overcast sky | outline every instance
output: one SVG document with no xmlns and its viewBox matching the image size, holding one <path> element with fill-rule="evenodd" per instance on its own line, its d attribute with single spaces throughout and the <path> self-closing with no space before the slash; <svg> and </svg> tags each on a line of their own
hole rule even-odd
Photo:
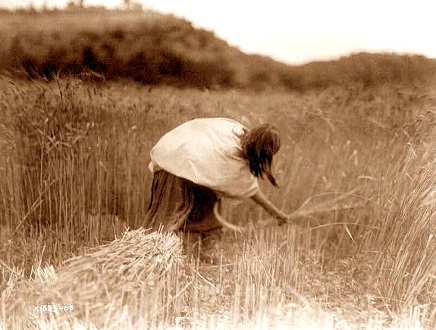
<svg viewBox="0 0 436 330">
<path fill-rule="evenodd" d="M 272 0 L 265 1 L 253 0 L 249 1 L 243 0 L 130 0 L 142 4 L 145 8 L 149 8 L 183 17 L 193 22 L 195 26 L 215 31 L 216 35 L 246 52 L 263 54 L 291 64 L 299 64 L 314 60 L 329 59 L 359 51 L 382 51 L 421 54 L 436 59 L 436 43 L 434 39 L 436 7 L 431 0 L 398 1 L 382 0 L 349 1 L 343 0 Z M 26 7 L 31 4 L 38 9 L 44 2 L 47 7 L 64 8 L 68 0 L 0 0 L 0 7 L 10 8 L 16 6 Z M 85 6 L 102 5 L 112 8 L 123 6 L 124 0 L 84 0 Z"/>
</svg>

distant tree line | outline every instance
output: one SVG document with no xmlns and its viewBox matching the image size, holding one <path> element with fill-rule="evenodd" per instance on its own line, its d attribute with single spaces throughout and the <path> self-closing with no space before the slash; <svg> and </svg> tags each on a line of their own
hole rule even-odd
<svg viewBox="0 0 436 330">
<path fill-rule="evenodd" d="M 143 84 L 165 84 L 179 86 L 206 88 L 247 88 L 252 89 L 281 88 L 295 90 L 303 90 L 352 83 L 360 83 L 367 87 L 390 82 L 409 83 L 425 83 L 435 78 L 436 61 L 417 55 L 376 54 L 360 53 L 329 62 L 314 62 L 300 66 L 290 66 L 262 56 L 245 54 L 216 37 L 213 32 L 194 28 L 190 22 L 168 15 L 161 15 L 159 19 L 127 20 L 120 20 L 92 27 L 81 27 L 79 16 L 85 13 L 81 9 L 77 14 L 77 26 L 53 29 L 49 25 L 46 29 L 34 30 L 31 21 L 33 16 L 50 14 L 40 13 L 28 16 L 24 20 L 29 26 L 9 36 L 10 41 L 0 47 L 0 54 L 9 60 L 0 63 L 4 68 L 16 74 L 23 73 L 31 79 L 41 77 L 50 79 L 59 75 L 85 76 L 108 80 L 119 79 L 132 79 Z M 87 12 L 88 18 L 97 20 L 106 15 L 104 11 Z M 117 15 L 122 15 L 120 10 Z"/>
<path fill-rule="evenodd" d="M 130 78 L 146 84 L 168 84 L 209 87 L 213 85 L 232 85 L 232 73 L 228 60 L 220 52 L 226 49 L 223 42 L 215 38 L 212 33 L 202 30 L 196 30 L 189 24 L 180 20 L 168 20 L 158 24 L 138 24 L 132 28 L 122 27 L 114 27 L 102 30 L 83 30 L 78 26 L 76 31 L 65 31 L 65 33 L 40 31 L 38 32 L 30 31 L 18 34 L 12 38 L 9 49 L 10 67 L 23 70 L 29 78 L 43 77 L 51 78 L 57 75 L 79 75 L 92 72 L 107 79 Z"/>
</svg>

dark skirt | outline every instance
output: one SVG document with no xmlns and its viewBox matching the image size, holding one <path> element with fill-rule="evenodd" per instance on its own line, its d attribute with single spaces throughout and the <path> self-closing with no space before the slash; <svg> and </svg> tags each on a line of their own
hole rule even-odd
<svg viewBox="0 0 436 330">
<path fill-rule="evenodd" d="M 151 228 L 156 231 L 162 226 L 164 230 L 169 231 L 182 230 L 202 232 L 206 232 L 217 229 L 222 227 L 216 218 L 213 212 L 213 206 L 218 200 L 216 193 L 212 190 L 206 187 L 198 185 L 188 180 L 176 176 L 163 170 L 154 173 L 149 207 L 143 223 L 143 228 Z"/>
</svg>

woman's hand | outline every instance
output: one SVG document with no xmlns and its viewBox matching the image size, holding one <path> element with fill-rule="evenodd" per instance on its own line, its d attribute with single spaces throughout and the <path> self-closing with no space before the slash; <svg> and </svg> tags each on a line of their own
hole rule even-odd
<svg viewBox="0 0 436 330">
<path fill-rule="evenodd" d="M 279 227 L 280 226 L 288 222 L 289 218 L 289 215 L 285 213 L 281 212 L 280 213 L 277 217 L 276 216 L 278 223 Z"/>
<path fill-rule="evenodd" d="M 285 223 L 290 219 L 290 215 L 285 213 L 279 209 L 269 201 L 265 195 L 260 191 L 257 192 L 252 198 L 255 202 L 261 206 L 270 214 L 277 219 L 278 219 L 278 224 L 281 225 Z"/>
</svg>

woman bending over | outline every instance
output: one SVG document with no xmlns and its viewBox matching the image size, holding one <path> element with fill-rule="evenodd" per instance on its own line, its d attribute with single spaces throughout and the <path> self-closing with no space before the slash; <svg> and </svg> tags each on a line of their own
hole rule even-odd
<svg viewBox="0 0 436 330">
<path fill-rule="evenodd" d="M 165 134 L 150 151 L 151 161 L 149 167 L 153 175 L 152 192 L 148 211 L 142 226 L 156 230 L 160 227 L 168 231 L 174 231 L 178 229 L 205 232 L 222 228 L 222 223 L 214 216 L 213 207 L 223 197 L 238 198 L 250 198 L 264 209 L 281 223 L 286 221 L 288 216 L 269 201 L 260 189 L 258 179 L 266 177 L 274 187 L 278 185 L 271 171 L 272 158 L 280 149 L 280 137 L 276 128 L 269 124 L 260 125 L 250 130 L 237 121 L 225 118 L 201 118 L 188 121 Z"/>
</svg>

